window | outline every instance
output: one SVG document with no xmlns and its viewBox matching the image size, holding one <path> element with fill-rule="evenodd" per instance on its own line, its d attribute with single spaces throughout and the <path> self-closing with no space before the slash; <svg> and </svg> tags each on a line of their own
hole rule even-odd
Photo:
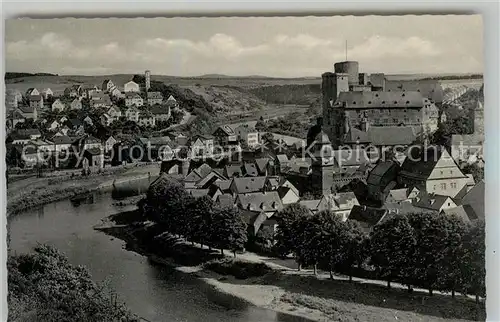
<svg viewBox="0 0 500 322">
<path fill-rule="evenodd" d="M 454 174 L 453 173 L 453 170 L 450 170 L 450 175 Z"/>
<path fill-rule="evenodd" d="M 447 185 L 445 184 L 447 183 L 441 183 L 440 187 L 441 185 L 441 190 L 446 190 Z"/>
<path fill-rule="evenodd" d="M 393 121 L 394 123 L 398 123 L 398 119 L 396 118 L 394 118 Z"/>
<path fill-rule="evenodd" d="M 443 171 L 440 171 L 440 175 L 443 175 Z"/>
<path fill-rule="evenodd" d="M 452 189 L 456 189 L 457 188 L 457 184 L 455 183 L 451 183 L 450 185 Z"/>
<path fill-rule="evenodd" d="M 436 185 L 433 185 L 433 191 L 437 190 L 436 189 Z"/>
</svg>

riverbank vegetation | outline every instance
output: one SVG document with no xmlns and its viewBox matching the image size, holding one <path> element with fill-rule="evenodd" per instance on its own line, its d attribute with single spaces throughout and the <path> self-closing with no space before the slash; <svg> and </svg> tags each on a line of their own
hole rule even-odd
<svg viewBox="0 0 500 322">
<path fill-rule="evenodd" d="M 52 247 L 44 245 L 40 245 L 35 248 L 33 253 L 22 255 L 9 255 L 7 263 L 8 271 L 8 304 L 9 308 L 8 317 L 9 321 L 20 322 L 34 321 L 55 322 L 106 321 L 139 321 L 122 304 L 117 302 L 116 296 L 102 285 L 93 282 L 89 273 L 84 267 L 71 265 L 65 256 Z"/>
<path fill-rule="evenodd" d="M 353 275 L 385 280 L 389 289 L 393 281 L 407 286 L 409 293 L 414 286 L 428 289 L 429 295 L 433 296 L 433 291 L 450 292 L 454 298 L 456 292 L 475 295 L 478 302 L 480 297 L 485 297 L 485 237 L 484 222 L 480 221 L 468 226 L 456 216 L 437 216 L 430 214 L 418 214 L 392 216 L 376 226 L 367 234 L 357 222 L 345 221 L 326 210 L 312 216 L 308 215 L 307 210 L 299 205 L 293 205 L 286 208 L 277 215 L 278 230 L 275 236 L 276 248 L 283 255 L 292 253 L 299 266 L 313 266 L 315 273 L 317 266 L 330 272 L 331 279 L 333 271 L 348 275 L 351 280 Z"/>
</svg>

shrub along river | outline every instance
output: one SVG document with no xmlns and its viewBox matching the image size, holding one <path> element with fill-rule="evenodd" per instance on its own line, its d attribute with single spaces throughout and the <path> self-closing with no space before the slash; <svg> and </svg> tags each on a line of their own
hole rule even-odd
<svg viewBox="0 0 500 322">
<path fill-rule="evenodd" d="M 203 321 L 257 321 L 261 322 L 272 321 L 308 321 L 302 318 L 275 312 L 249 305 L 237 299 L 217 292 L 206 286 L 204 282 L 168 267 L 160 266 L 150 263 L 147 258 L 124 249 L 124 242 L 97 231 L 92 227 L 109 215 L 123 211 L 132 210 L 135 206 L 120 207 L 113 205 L 114 201 L 110 194 L 100 194 L 96 193 L 85 200 L 81 200 L 77 203 L 66 200 L 50 204 L 9 217 L 10 243 L 11 250 L 19 254 L 29 252 L 39 243 L 45 243 L 56 247 L 66 254 L 72 264 L 86 266 L 96 281 L 106 281 L 118 295 L 118 299 L 126 304 L 132 312 L 149 321 Z"/>
</svg>

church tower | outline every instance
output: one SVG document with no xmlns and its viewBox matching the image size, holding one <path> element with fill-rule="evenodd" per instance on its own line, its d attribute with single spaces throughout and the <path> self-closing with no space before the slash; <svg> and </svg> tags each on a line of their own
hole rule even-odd
<svg viewBox="0 0 500 322">
<path fill-rule="evenodd" d="M 332 146 L 327 134 L 325 132 L 321 131 L 316 137 L 313 143 L 315 145 L 311 148 L 313 157 L 312 160 L 312 166 L 311 185 L 315 193 L 321 193 L 321 195 L 329 194 L 332 192 L 332 188 L 334 184 L 334 167 L 335 161 Z"/>
<path fill-rule="evenodd" d="M 150 84 L 151 72 L 148 70 L 146 70 L 145 73 L 145 86 L 146 92 L 148 92 L 150 88 L 151 85 Z"/>
</svg>

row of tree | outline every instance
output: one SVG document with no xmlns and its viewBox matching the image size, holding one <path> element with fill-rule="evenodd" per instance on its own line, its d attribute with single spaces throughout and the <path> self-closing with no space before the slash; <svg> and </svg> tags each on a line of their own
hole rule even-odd
<svg viewBox="0 0 500 322">
<path fill-rule="evenodd" d="M 197 198 L 192 197 L 179 182 L 172 180 L 166 180 L 160 184 L 152 184 L 148 191 L 146 198 L 140 201 L 139 207 L 145 219 L 150 220 L 161 226 L 163 231 L 176 235 L 183 236 L 187 240 L 219 249 L 223 253 L 224 249 L 231 249 L 236 257 L 236 251 L 243 249 L 247 239 L 247 228 L 238 209 L 232 208 L 217 207 L 208 196 Z"/>
<path fill-rule="evenodd" d="M 356 221 L 344 221 L 338 216 L 328 211 L 324 211 L 311 216 L 305 208 L 297 204 L 286 207 L 277 215 L 278 229 L 275 235 L 276 250 L 283 255 L 293 254 L 299 266 L 313 266 L 316 271 L 317 266 L 329 271 L 331 278 L 334 271 L 352 276 L 355 267 L 373 270 L 378 278 L 386 280 L 389 288 L 391 282 L 398 282 L 407 286 L 410 292 L 414 286 L 428 289 L 431 296 L 434 290 L 451 292 L 453 297 L 456 291 L 466 294 L 474 294 L 478 298 L 485 295 L 485 266 L 484 222 L 480 221 L 470 225 L 466 224 L 460 219 L 454 216 L 438 216 L 431 214 L 398 215 L 386 219 L 376 226 L 368 233 Z"/>
</svg>

